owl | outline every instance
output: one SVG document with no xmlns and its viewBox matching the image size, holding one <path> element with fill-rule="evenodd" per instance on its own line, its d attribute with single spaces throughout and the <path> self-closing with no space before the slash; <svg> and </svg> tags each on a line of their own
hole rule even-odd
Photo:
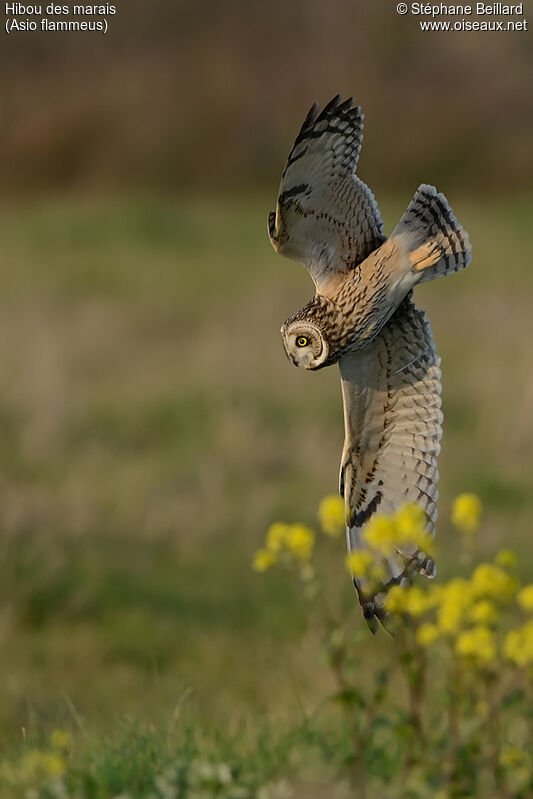
<svg viewBox="0 0 533 799">
<path fill-rule="evenodd" d="M 319 112 L 317 103 L 311 108 L 291 149 L 283 172 L 275 211 L 269 213 L 267 231 L 277 253 L 304 264 L 316 287 L 314 298 L 285 322 L 280 330 L 287 355 L 295 366 L 313 370 L 335 364 L 339 365 L 344 409 L 345 437 L 340 469 L 340 493 L 345 502 L 348 551 L 365 548 L 364 527 L 376 513 L 390 514 L 410 501 L 418 504 L 425 514 L 428 532 L 433 534 L 437 513 L 438 485 L 437 460 L 442 429 L 440 366 L 428 318 L 413 302 L 414 285 L 456 272 L 470 264 L 471 250 L 468 235 L 457 220 L 444 195 L 428 184 L 420 186 L 388 240 L 373 193 L 355 174 L 362 141 L 363 115 L 351 98 L 343 102 L 338 95 Z M 364 616 L 373 632 L 386 615 L 382 602 L 389 587 L 406 581 L 414 571 L 430 577 L 435 574 L 435 563 L 412 545 L 394 551 L 386 561 L 387 572 L 377 589 L 363 579 L 354 580 Z"/>
</svg>

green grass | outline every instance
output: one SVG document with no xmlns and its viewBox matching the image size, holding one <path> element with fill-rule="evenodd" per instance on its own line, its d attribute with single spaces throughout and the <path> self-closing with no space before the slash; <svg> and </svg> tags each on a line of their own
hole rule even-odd
<svg viewBox="0 0 533 799">
<path fill-rule="evenodd" d="M 54 747 L 50 740 L 27 740 L 11 757 L 9 763 L 0 760 L 0 785 L 4 799 L 19 799 L 21 791 L 40 783 L 40 796 L 44 799 L 106 799 L 110 797 L 138 799 L 184 799 L 191 797 L 219 796 L 228 799 L 282 799 L 286 797 L 319 799 L 332 795 L 341 799 L 350 795 L 346 781 L 337 776 L 349 753 L 349 740 L 344 725 L 319 731 L 306 722 L 291 729 L 272 729 L 267 723 L 251 731 L 244 722 L 236 730 L 212 727 L 200 734 L 189 720 L 173 719 L 164 728 L 124 721 L 119 723 L 113 735 L 99 739 L 83 734 L 63 748 Z M 68 769 L 58 777 L 49 772 L 58 767 Z M 57 759 L 53 762 L 45 760 L 51 755 Z"/>
<path fill-rule="evenodd" d="M 2 638 L 0 721 L 5 752 L 18 750 L 22 728 L 39 737 L 62 725 L 74 731 L 85 748 L 79 728 L 110 736 L 126 715 L 163 728 L 186 693 L 194 726 L 235 730 L 245 718 L 253 731 L 267 722 L 276 730 L 298 728 L 330 687 L 316 651 L 314 633 L 290 590 L 274 576 L 253 576 L 249 564 L 268 524 L 279 518 L 313 523 L 318 499 L 335 490 L 343 427 L 336 369 L 309 375 L 289 367 L 278 335 L 281 322 L 312 295 L 312 284 L 302 268 L 273 254 L 264 231 L 269 199 L 250 197 L 182 200 L 150 199 L 62 202 L 2 209 L 0 228 L 5 265 L 0 276 L 0 412 L 2 507 L 0 634 Z M 529 419 L 533 390 L 530 368 L 531 238 L 529 222 L 533 201 L 527 197 L 496 203 L 451 198 L 474 243 L 474 262 L 465 274 L 421 287 L 417 299 L 429 312 L 443 365 L 445 428 L 441 461 L 441 573 L 454 573 L 455 538 L 447 518 L 451 498 L 459 491 L 473 490 L 480 494 L 487 511 L 485 549 L 508 545 L 520 552 L 523 575 L 532 573 L 528 539 L 533 499 L 533 434 Z M 353 601 L 340 543 L 330 573 L 347 603 Z M 389 232 L 408 198 L 383 204 Z M 383 636 L 367 643 L 381 659 L 389 644 Z M 361 623 L 354 605 L 354 625 Z"/>
</svg>

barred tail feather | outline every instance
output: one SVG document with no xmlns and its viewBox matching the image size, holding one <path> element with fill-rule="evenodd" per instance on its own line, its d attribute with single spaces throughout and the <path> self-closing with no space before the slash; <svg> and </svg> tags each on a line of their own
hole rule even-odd
<svg viewBox="0 0 533 799">
<path fill-rule="evenodd" d="M 437 193 L 435 187 L 423 184 L 418 189 L 399 223 L 390 237 L 402 237 L 407 246 L 413 269 L 420 273 L 419 282 L 424 282 L 459 271 L 468 266 L 471 260 L 471 247 L 468 235 L 456 218 L 445 196 L 441 193 Z"/>
</svg>

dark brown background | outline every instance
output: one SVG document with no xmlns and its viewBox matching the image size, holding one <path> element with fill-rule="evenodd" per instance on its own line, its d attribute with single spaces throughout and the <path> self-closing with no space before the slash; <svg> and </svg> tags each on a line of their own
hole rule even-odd
<svg viewBox="0 0 533 799">
<path fill-rule="evenodd" d="M 367 135 L 361 167 L 383 191 L 414 184 L 427 178 L 469 191 L 511 192 L 531 185 L 532 77 L 532 46 L 529 32 L 466 33 L 420 33 L 417 16 L 399 16 L 392 0 L 302 0 L 259 2 L 234 1 L 124 0 L 109 19 L 110 34 L 20 33 L 2 37 L 0 64 L 2 72 L 0 137 L 3 191 L 9 194 L 39 188 L 101 188 L 230 189 L 253 185 L 269 186 L 303 112 L 316 99 L 325 102 L 335 93 L 353 94 L 366 111 Z"/>
</svg>

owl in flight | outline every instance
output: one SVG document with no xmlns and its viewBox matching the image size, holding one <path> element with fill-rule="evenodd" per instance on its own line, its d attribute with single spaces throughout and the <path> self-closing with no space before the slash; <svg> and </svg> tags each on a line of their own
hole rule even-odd
<svg viewBox="0 0 533 799">
<path fill-rule="evenodd" d="M 362 141 L 363 115 L 351 98 L 343 103 L 338 95 L 320 112 L 317 103 L 311 108 L 295 141 L 283 172 L 276 207 L 268 216 L 270 242 L 278 253 L 304 264 L 314 281 L 316 292 L 312 300 L 283 324 L 281 332 L 287 355 L 295 366 L 313 370 L 337 363 L 340 369 L 345 421 L 345 438 L 340 469 L 340 492 L 345 501 L 348 551 L 366 547 L 361 531 L 375 513 L 390 514 L 409 501 L 418 504 L 426 514 L 428 532 L 433 533 L 437 512 L 438 484 L 437 459 L 442 428 L 440 365 L 427 316 L 412 301 L 414 285 L 459 271 L 468 265 L 472 257 L 468 235 L 457 221 L 444 195 L 428 184 L 420 186 L 389 239 L 385 237 L 381 217 L 372 192 L 355 174 Z M 435 563 L 423 553 L 409 546 L 387 558 L 388 573 L 378 589 L 370 591 L 363 580 L 354 580 L 365 618 L 372 630 L 384 618 L 383 599 L 389 586 L 405 581 L 415 570 L 431 578 L 435 572 Z"/>
</svg>

